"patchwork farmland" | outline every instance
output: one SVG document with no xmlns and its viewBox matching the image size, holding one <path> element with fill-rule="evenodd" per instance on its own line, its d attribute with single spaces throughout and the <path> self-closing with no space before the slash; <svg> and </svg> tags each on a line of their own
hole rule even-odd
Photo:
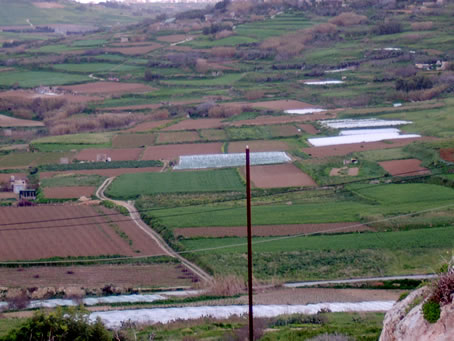
<svg viewBox="0 0 454 341">
<path fill-rule="evenodd" d="M 97 293 L 128 286 L 128 293 L 160 287 L 203 289 L 210 283 L 227 283 L 220 291 L 206 291 L 206 298 L 169 299 L 169 305 L 240 301 L 246 272 L 246 171 L 244 165 L 246 145 L 251 150 L 252 220 L 255 279 L 265 287 L 282 282 L 426 274 L 443 267 L 453 248 L 454 204 L 454 143 L 453 96 L 454 46 L 452 18 L 454 3 L 447 1 L 436 5 L 398 2 L 399 8 L 346 2 L 342 8 L 283 3 L 222 2 L 206 8 L 205 4 L 111 4 L 82 5 L 61 1 L 32 3 L 29 8 L 16 4 L 29 17 L 13 20 L 0 13 L 0 107 L 0 288 L 61 286 L 96 287 Z M 68 19 L 82 17 L 80 25 L 66 27 Z M 54 23 L 44 10 L 55 11 Z"/>
</svg>

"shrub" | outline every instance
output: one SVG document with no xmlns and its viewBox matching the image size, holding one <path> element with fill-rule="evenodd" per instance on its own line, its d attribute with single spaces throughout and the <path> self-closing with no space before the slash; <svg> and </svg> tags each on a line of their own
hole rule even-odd
<svg viewBox="0 0 454 341">
<path fill-rule="evenodd" d="M 422 309 L 424 318 L 430 323 L 434 323 L 437 322 L 440 317 L 441 310 L 440 308 L 440 304 L 441 303 L 430 300 L 423 304 Z"/>
<path fill-rule="evenodd" d="M 430 299 L 436 302 L 438 302 L 442 305 L 448 304 L 452 302 L 452 295 L 454 292 L 454 273 L 448 273 L 441 274 L 436 284 L 433 292 Z"/>
<path fill-rule="evenodd" d="M 362 15 L 359 15 L 355 13 L 351 12 L 344 12 L 328 21 L 332 24 L 334 24 L 340 26 L 348 26 L 357 25 L 363 23 L 367 21 L 367 17 Z"/>
<path fill-rule="evenodd" d="M 427 22 L 420 22 L 412 23 L 411 26 L 412 30 L 419 31 L 431 30 L 433 27 L 433 22 L 429 21 Z"/>
<path fill-rule="evenodd" d="M 395 86 L 396 90 L 400 91 L 404 91 L 408 92 L 413 90 L 417 90 L 428 89 L 433 87 L 433 83 L 431 79 L 425 76 L 421 75 L 417 76 L 405 79 L 398 79 L 396 82 Z"/>
<path fill-rule="evenodd" d="M 210 48 L 210 52 L 213 56 L 221 58 L 229 58 L 235 56 L 236 50 L 234 47 L 215 47 L 211 49 Z"/>
<path fill-rule="evenodd" d="M 402 24 L 398 22 L 392 21 L 388 22 L 386 22 L 379 25 L 375 27 L 374 32 L 379 35 L 383 35 L 399 33 L 402 32 Z"/>
</svg>

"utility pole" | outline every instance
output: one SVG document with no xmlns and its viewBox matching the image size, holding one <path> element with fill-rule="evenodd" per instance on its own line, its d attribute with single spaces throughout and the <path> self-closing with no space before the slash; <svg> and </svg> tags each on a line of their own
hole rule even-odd
<svg viewBox="0 0 454 341">
<path fill-rule="evenodd" d="M 246 146 L 246 179 L 247 201 L 247 223 L 248 245 L 248 286 L 249 308 L 249 341 L 254 340 L 253 321 L 253 294 L 252 271 L 252 244 L 251 240 L 252 234 L 251 211 L 251 196 L 250 173 L 250 159 L 249 148 L 250 147 Z"/>
</svg>

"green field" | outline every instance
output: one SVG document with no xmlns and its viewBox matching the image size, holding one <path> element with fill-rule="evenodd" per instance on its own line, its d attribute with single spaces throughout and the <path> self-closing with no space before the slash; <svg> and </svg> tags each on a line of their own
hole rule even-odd
<svg viewBox="0 0 454 341">
<path fill-rule="evenodd" d="M 4 156 L 0 156 L 0 168 L 9 168 L 16 167 L 23 168 L 29 166 L 36 166 L 46 164 L 60 163 L 60 158 L 68 158 L 71 160 L 75 153 L 67 152 L 44 152 L 34 153 L 18 152 L 16 153 L 11 153 Z"/>
<path fill-rule="evenodd" d="M 32 143 L 37 145 L 42 144 L 59 144 L 63 145 L 67 144 L 72 145 L 78 144 L 83 145 L 97 145 L 95 144 L 103 145 L 110 144 L 112 137 L 114 133 L 94 133 L 92 134 L 86 133 L 82 134 L 76 134 L 55 136 L 51 136 L 38 139 L 32 141 Z"/>
<path fill-rule="evenodd" d="M 2 72 L 0 79 L 0 87 L 9 87 L 17 83 L 21 87 L 25 88 L 29 88 L 36 87 L 42 85 L 60 85 L 80 83 L 86 82 L 91 79 L 86 76 L 82 75 L 70 74 L 59 72 L 37 71 L 16 71 Z"/>
<path fill-rule="evenodd" d="M 82 63 L 80 64 L 59 64 L 52 66 L 57 70 L 61 71 L 74 72 L 86 73 L 99 72 L 128 72 L 140 70 L 140 67 L 135 66 L 131 65 L 121 64 L 99 63 Z"/>
<path fill-rule="evenodd" d="M 136 198 L 142 195 L 149 195 L 159 193 L 174 193 L 197 192 L 230 191 L 243 191 L 244 187 L 236 170 L 232 169 L 227 169 L 223 170 L 195 171 L 156 173 L 126 174 L 122 175 L 116 179 L 108 189 L 107 195 L 116 198 Z"/>
</svg>

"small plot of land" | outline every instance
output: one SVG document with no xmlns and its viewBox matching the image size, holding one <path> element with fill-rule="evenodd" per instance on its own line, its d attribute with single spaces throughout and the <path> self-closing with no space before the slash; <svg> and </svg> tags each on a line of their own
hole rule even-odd
<svg viewBox="0 0 454 341">
<path fill-rule="evenodd" d="M 51 199 L 68 199 L 79 198 L 83 196 L 88 198 L 92 196 L 96 192 L 97 187 L 89 186 L 63 186 L 61 187 L 45 187 L 43 190 L 45 197 Z"/>
<path fill-rule="evenodd" d="M 314 157 L 320 158 L 322 157 L 337 156 L 346 155 L 355 152 L 359 152 L 369 150 L 373 150 L 386 149 L 400 147 L 405 146 L 412 143 L 416 141 L 424 140 L 424 138 L 411 138 L 407 139 L 387 140 L 387 142 L 379 141 L 381 142 L 358 143 L 333 146 L 317 147 L 303 148 L 302 151 Z"/>
<path fill-rule="evenodd" d="M 43 122 L 34 121 L 30 120 L 19 119 L 0 114 L 0 127 L 37 127 L 44 126 Z"/>
<path fill-rule="evenodd" d="M 143 46 L 121 47 L 109 48 L 105 48 L 103 51 L 120 53 L 126 55 L 137 55 L 146 54 L 157 49 L 162 47 L 162 45 L 160 44 L 148 44 L 150 45 Z"/>
<path fill-rule="evenodd" d="M 69 94 L 39 94 L 34 91 L 30 90 L 12 90 L 0 93 L 0 98 L 26 99 L 33 100 L 38 98 L 47 99 L 58 99 L 65 100 L 71 103 L 79 103 L 98 102 L 103 100 L 103 98 L 98 96 L 83 95 Z"/>
<path fill-rule="evenodd" d="M 33 5 L 36 7 L 44 9 L 49 9 L 62 8 L 66 7 L 62 4 L 53 2 L 33 2 Z"/>
<path fill-rule="evenodd" d="M 0 268 L 0 285 L 8 287 L 54 287 L 69 286 L 92 287 L 102 287 L 106 284 L 111 284 L 128 287 L 153 287 L 170 286 L 191 285 L 190 281 L 182 275 L 181 269 L 178 265 L 170 264 L 152 264 L 150 265 L 104 265 L 82 266 L 34 267 L 24 268 L 19 271 L 15 268 Z"/>
<path fill-rule="evenodd" d="M 218 128 L 222 127 L 222 119 L 196 119 L 198 120 L 189 119 L 187 120 L 181 121 L 164 129 L 163 130 L 163 131 L 186 130 L 211 129 Z"/>
<path fill-rule="evenodd" d="M 224 169 L 222 170 L 196 171 L 174 172 L 154 173 L 126 174 L 116 178 L 107 191 L 108 196 L 116 198 L 136 198 L 141 195 L 149 195 L 159 193 L 205 192 L 228 191 L 242 191 L 244 187 L 239 175 L 235 169 Z"/>
<path fill-rule="evenodd" d="M 406 160 L 395 160 L 379 162 L 380 166 L 381 166 L 389 173 L 394 176 L 406 176 L 417 175 L 430 174 L 430 170 L 426 168 L 421 166 L 421 160 L 415 159 L 408 159 Z"/>
<path fill-rule="evenodd" d="M 160 133 L 157 139 L 157 143 L 163 144 L 172 143 L 191 142 L 195 142 L 200 140 L 201 139 L 198 133 L 194 131 L 177 131 L 179 132 L 174 132 Z"/>
<path fill-rule="evenodd" d="M 304 131 L 309 134 L 315 135 L 315 134 L 319 133 L 319 130 L 314 127 L 313 125 L 309 124 L 299 124 L 298 127 Z"/>
<path fill-rule="evenodd" d="M 133 256 L 143 254 L 147 255 L 160 254 L 161 250 L 158 245 L 141 230 L 135 224 L 132 220 L 120 215 L 116 212 L 102 207 L 66 205 L 53 205 L 51 206 L 23 207 L 0 207 L 0 214 L 3 223 L 11 224 L 0 230 L 0 260 L 5 261 L 43 259 L 53 257 L 117 255 Z M 33 223 L 35 221 L 46 220 L 52 216 L 52 221 Z M 108 216 L 99 216 L 104 213 Z"/>
<path fill-rule="evenodd" d="M 307 103 L 294 100 L 278 100 L 274 101 L 265 101 L 261 102 L 249 103 L 249 105 L 250 105 L 257 108 L 263 108 L 271 110 L 280 111 L 295 109 L 315 108 L 314 107 L 314 105 Z"/>
<path fill-rule="evenodd" d="M 143 168 L 128 168 L 106 169 L 80 170 L 64 171 L 65 172 L 60 171 L 42 172 L 39 173 L 40 179 L 44 179 L 54 177 L 55 175 L 59 175 L 63 176 L 68 175 L 75 175 L 73 174 L 79 175 L 81 174 L 86 175 L 99 175 L 105 177 L 109 177 L 118 176 L 124 174 L 144 173 L 151 172 L 158 172 L 162 169 L 159 167 L 145 167 Z M 0 180 L 1 183 L 1 177 Z"/>
<path fill-rule="evenodd" d="M 295 235 L 321 233 L 333 233 L 348 232 L 365 231 L 370 230 L 370 228 L 359 223 L 332 223 L 328 224 L 301 224 L 279 225 L 260 225 L 251 227 L 253 236 L 274 236 Z M 178 228 L 174 229 L 175 236 L 182 236 L 186 238 L 201 237 L 224 237 L 233 236 L 243 237 L 247 236 L 247 230 L 246 226 L 235 226 L 233 227 L 206 227 L 184 228 Z"/>
<path fill-rule="evenodd" d="M 7 182 L 11 181 L 10 180 L 13 175 L 16 180 L 25 180 L 27 177 L 28 176 L 24 173 L 1 173 L 0 176 L 0 183 Z"/>
<path fill-rule="evenodd" d="M 59 88 L 76 93 L 91 94 L 109 94 L 130 93 L 134 93 L 149 92 L 157 89 L 140 83 L 131 83 L 109 82 L 100 82 L 95 82 L 83 84 L 68 86 L 63 86 Z"/>
<path fill-rule="evenodd" d="M 110 107 L 100 108 L 104 111 L 132 111 L 136 110 L 153 109 L 157 109 L 161 107 L 163 105 L 159 104 L 143 104 L 141 105 L 130 105 L 126 106 Z"/>
<path fill-rule="evenodd" d="M 175 35 L 161 36 L 156 39 L 163 42 L 172 43 L 176 43 L 182 41 L 186 39 L 192 38 L 192 37 L 184 35 L 185 34 L 173 34 Z"/>
<path fill-rule="evenodd" d="M 77 154 L 76 159 L 86 161 L 98 161 L 100 156 L 102 158 L 103 156 L 110 157 L 114 161 L 121 161 L 138 160 L 143 150 L 139 148 L 110 149 L 106 148 L 107 149 L 86 149 L 82 150 Z"/>
<path fill-rule="evenodd" d="M 157 135 L 155 134 L 121 134 L 113 137 L 112 142 L 112 146 L 115 148 L 133 148 L 138 147 L 149 146 L 155 144 Z"/>
<path fill-rule="evenodd" d="M 222 129 L 206 129 L 200 131 L 200 136 L 201 134 L 203 140 L 214 141 L 220 141 L 227 140 L 228 138 L 227 133 Z"/>
<path fill-rule="evenodd" d="M 235 121 L 228 124 L 234 126 L 253 125 L 272 125 L 281 124 L 294 123 L 314 121 L 327 119 L 331 119 L 336 117 L 336 113 L 321 113 L 317 114 L 299 115 L 300 116 L 291 115 L 263 116 L 252 119 Z"/>
<path fill-rule="evenodd" d="M 332 168 L 329 174 L 329 176 L 357 176 L 359 173 L 359 168 L 357 167 L 350 167 L 352 168 L 346 167 L 342 167 L 340 168 Z"/>
<path fill-rule="evenodd" d="M 443 148 L 445 149 L 440 149 L 440 154 L 441 158 L 445 160 L 446 161 L 450 162 L 454 162 L 454 148 Z"/>
<path fill-rule="evenodd" d="M 276 188 L 283 187 L 306 186 L 317 186 L 313 179 L 308 175 L 302 172 L 299 168 L 292 164 L 282 164 L 276 165 L 255 166 L 251 167 L 251 180 L 257 188 Z M 241 169 L 243 174 L 245 169 Z"/>
<path fill-rule="evenodd" d="M 276 126 L 270 126 L 269 128 L 273 137 L 282 137 L 295 136 L 300 134 L 300 133 L 296 127 L 291 125 L 280 125 Z"/>
<path fill-rule="evenodd" d="M 50 152 L 42 153 L 16 152 L 18 153 L 11 153 L 2 157 L 0 155 L 0 168 L 12 168 L 19 167 L 21 168 L 29 166 L 35 166 L 44 164 L 48 164 L 59 163 L 61 158 L 67 158 L 71 161 L 73 158 L 73 153 Z"/>
<path fill-rule="evenodd" d="M 171 120 L 162 120 L 160 121 L 154 121 L 144 122 L 137 125 L 127 130 L 124 131 L 128 132 L 146 132 L 155 129 L 160 128 L 165 126 L 171 122 Z"/>
<path fill-rule="evenodd" d="M 212 154 L 221 153 L 222 143 L 200 143 L 198 144 L 182 144 L 174 145 L 152 146 L 147 148 L 144 153 L 142 160 L 173 160 L 177 158 L 182 155 L 207 154 Z"/>
<path fill-rule="evenodd" d="M 248 145 L 251 152 L 256 152 L 279 151 L 285 151 L 289 149 L 289 147 L 287 143 L 283 141 L 273 140 L 257 140 L 255 141 L 245 141 L 233 142 L 229 143 L 228 150 L 229 153 L 240 153 L 245 152 L 246 145 L 247 147 Z"/>
</svg>

